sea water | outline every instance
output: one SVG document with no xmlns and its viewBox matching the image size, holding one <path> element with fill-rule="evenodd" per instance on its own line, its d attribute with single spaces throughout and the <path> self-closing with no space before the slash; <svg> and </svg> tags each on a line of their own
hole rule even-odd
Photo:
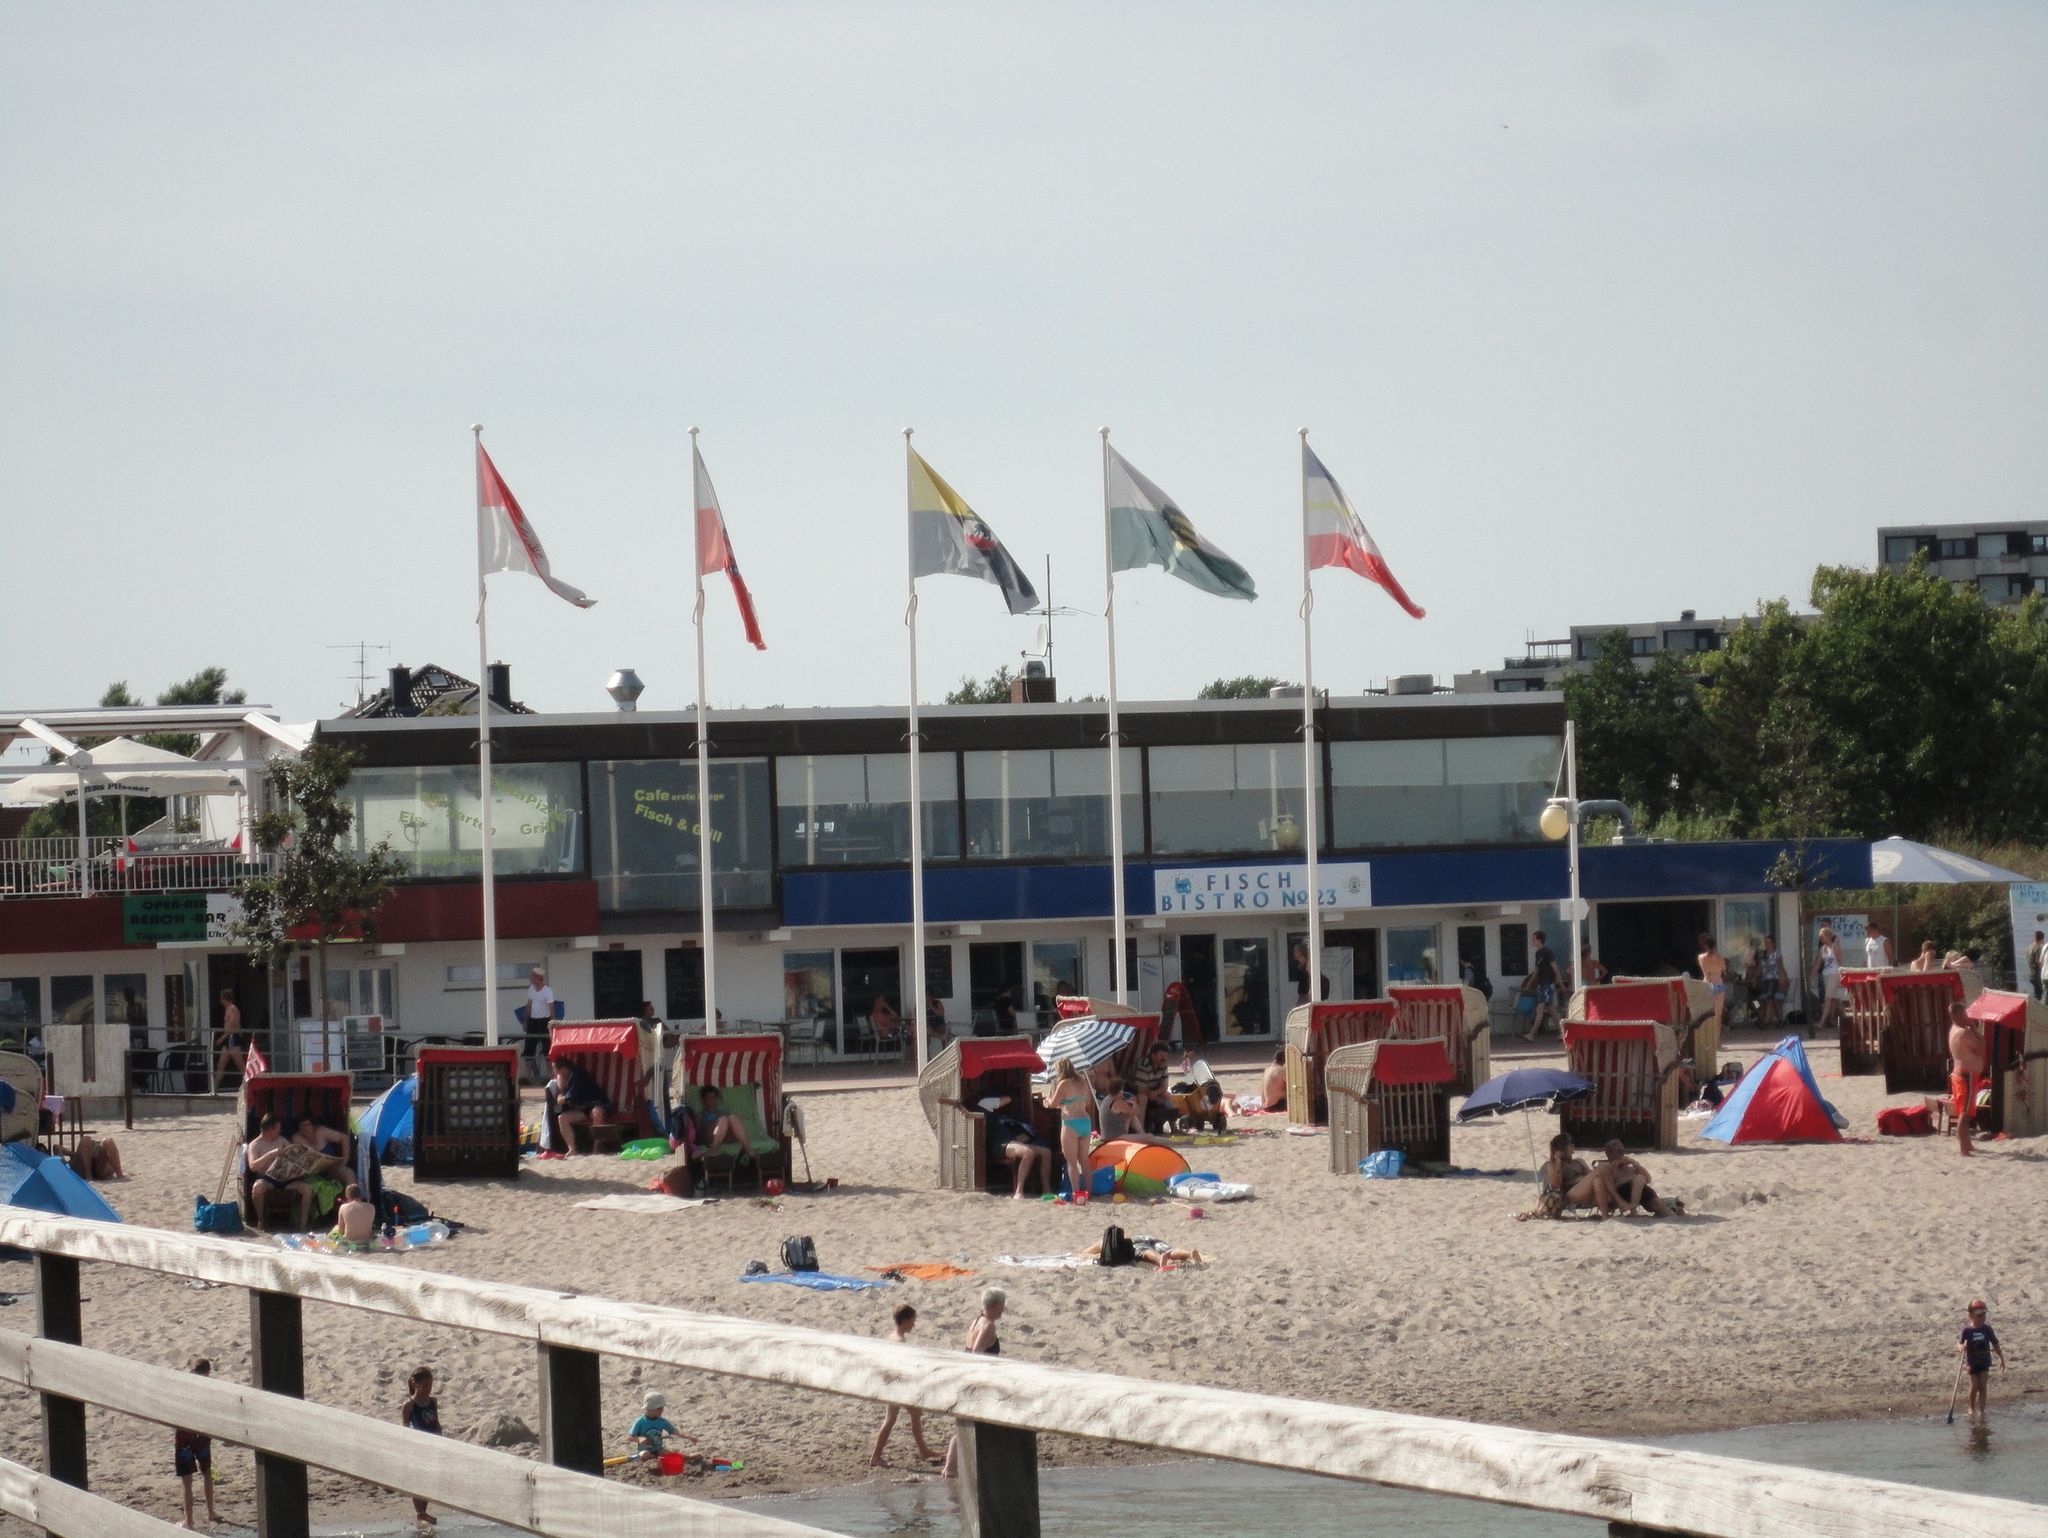
<svg viewBox="0 0 2048 1538">
<path fill-rule="evenodd" d="M 1042 1526 L 1049 1535 L 1115 1532 L 1117 1538 L 1237 1538 L 1283 1521 L 1292 1538 L 1353 1538 L 1363 1530 L 1379 1538 L 1605 1538 L 1604 1522 L 1212 1462 L 1138 1463 L 1144 1454 L 1133 1449 L 1131 1466 L 1045 1471 L 1041 1479 Z M 1999 1410 L 1987 1428 L 1928 1419 L 1795 1424 L 1645 1441 L 1654 1445 L 2043 1503 L 2043 1532 L 2048 1534 L 2048 1411 Z M 900 1483 L 873 1482 L 804 1495 L 758 1498 L 732 1505 L 858 1538 L 956 1538 L 962 1531 L 953 1484 L 935 1477 Z M 449 1513 L 441 1521 L 441 1538 L 492 1538 L 512 1531 Z M 410 1534 L 410 1521 L 317 1527 L 328 1538 Z M 674 1486 L 678 1494 L 716 1498 L 716 1483 L 693 1480 Z"/>
</svg>

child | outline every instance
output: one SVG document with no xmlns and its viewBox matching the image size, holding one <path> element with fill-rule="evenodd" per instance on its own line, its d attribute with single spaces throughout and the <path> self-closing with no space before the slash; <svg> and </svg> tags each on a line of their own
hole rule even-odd
<svg viewBox="0 0 2048 1538">
<path fill-rule="evenodd" d="M 203 1478 L 207 1520 L 212 1525 L 220 1522 L 215 1504 L 214 1483 L 211 1468 L 211 1442 L 209 1436 L 177 1428 L 174 1432 L 174 1451 L 175 1469 L 182 1486 L 183 1518 L 179 1525 L 187 1529 L 194 1528 L 193 1478 L 196 1473 Z M 188 1371 L 201 1376 L 211 1376 L 212 1366 L 210 1358 L 194 1357 L 188 1364 Z"/>
<path fill-rule="evenodd" d="M 1971 1420 L 1985 1419 L 1988 1409 L 1988 1379 L 1993 1351 L 1997 1353 L 2000 1368 L 2006 1367 L 2002 1349 L 1995 1332 L 1986 1321 L 1987 1309 L 1983 1300 L 1972 1300 L 1967 1309 L 1967 1323 L 1958 1335 L 1958 1349 L 1963 1355 L 1970 1379 L 1968 1413 Z"/>
<path fill-rule="evenodd" d="M 665 1418 L 665 1394 L 655 1391 L 646 1394 L 643 1401 L 643 1413 L 629 1428 L 628 1439 L 636 1448 L 635 1456 L 641 1461 L 656 1460 L 664 1449 L 665 1438 L 675 1436 L 687 1440 L 694 1440 Z"/>
<path fill-rule="evenodd" d="M 884 1452 L 897 1419 L 899 1407 L 892 1404 L 887 1407 L 885 1416 L 875 1441 L 870 1461 L 872 1467 L 884 1467 Z M 913 1306 L 906 1304 L 895 1308 L 893 1316 L 894 1327 L 888 1338 L 894 1343 L 907 1343 L 916 1324 L 917 1314 Z M 912 1435 L 919 1455 L 928 1462 L 937 1460 L 940 1456 L 931 1449 L 924 1438 L 920 1410 L 912 1407 L 908 1412 Z"/>
<path fill-rule="evenodd" d="M 337 1210 L 337 1222 L 332 1237 L 352 1244 L 367 1245 L 374 1239 L 376 1227 L 376 1207 L 366 1200 L 359 1184 L 349 1183 L 345 1190 L 343 1202 Z"/>
<path fill-rule="evenodd" d="M 407 1381 L 408 1395 L 401 1405 L 399 1419 L 410 1429 L 436 1435 L 441 1434 L 437 1400 L 433 1393 L 434 1375 L 430 1368 L 422 1366 L 415 1369 Z M 427 1501 L 423 1497 L 413 1496 L 416 1524 L 422 1534 L 430 1533 L 437 1525 L 437 1518 L 429 1514 Z"/>
</svg>

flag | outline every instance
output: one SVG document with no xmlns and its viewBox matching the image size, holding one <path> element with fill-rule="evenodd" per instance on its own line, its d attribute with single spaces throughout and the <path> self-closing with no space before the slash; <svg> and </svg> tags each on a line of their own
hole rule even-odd
<svg viewBox="0 0 2048 1538">
<path fill-rule="evenodd" d="M 244 1077 L 269 1074 L 270 1070 L 267 1060 L 260 1047 L 252 1040 L 245 1055 Z"/>
<path fill-rule="evenodd" d="M 1331 475 L 1304 441 L 1305 511 L 1308 533 L 1308 563 L 1311 567 L 1342 566 L 1383 587 L 1413 618 L 1422 619 L 1426 612 L 1411 600 L 1388 566 L 1377 545 Z"/>
<path fill-rule="evenodd" d="M 910 513 L 912 577 L 933 574 L 954 574 L 979 578 L 1000 587 L 1011 614 L 1027 613 L 1039 603 L 1035 589 L 988 525 L 914 450 L 911 455 Z"/>
<path fill-rule="evenodd" d="M 697 555 L 699 576 L 723 572 L 731 583 L 748 641 L 757 649 L 766 650 L 750 595 L 734 556 L 715 491 L 700 453 L 693 446 Z"/>
<path fill-rule="evenodd" d="M 580 607 L 589 608 L 597 601 L 552 576 L 548 558 L 530 523 L 479 441 L 477 445 L 480 494 L 478 511 L 480 572 L 521 571 L 534 575 L 559 596 Z"/>
<path fill-rule="evenodd" d="M 1171 497 L 1111 449 L 1108 493 L 1112 565 L 1117 571 L 1155 565 L 1198 588 L 1217 596 L 1250 600 L 1257 598 L 1255 584 L 1245 569 L 1199 534 Z"/>
</svg>

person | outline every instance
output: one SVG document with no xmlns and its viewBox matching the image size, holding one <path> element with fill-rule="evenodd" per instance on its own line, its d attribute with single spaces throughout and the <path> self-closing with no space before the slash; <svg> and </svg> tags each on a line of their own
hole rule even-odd
<svg viewBox="0 0 2048 1538">
<path fill-rule="evenodd" d="M 1839 1018 L 1847 1004 L 1842 982 L 1837 933 L 1829 926 L 1822 926 L 1818 932 L 1812 975 L 1813 987 L 1821 1002 L 1821 1014 L 1816 1029 L 1817 1034 L 1839 1025 Z"/>
<path fill-rule="evenodd" d="M 672 1436 L 691 1441 L 696 1439 L 683 1432 L 665 1417 L 666 1399 L 662 1391 L 651 1391 L 644 1395 L 642 1415 L 631 1424 L 628 1433 L 628 1441 L 636 1450 L 632 1456 L 643 1462 L 657 1460 L 663 1451 L 666 1438 Z"/>
<path fill-rule="evenodd" d="M 1641 1211 L 1658 1218 L 1684 1214 L 1683 1202 L 1667 1202 L 1653 1190 L 1647 1169 L 1629 1154 L 1620 1139 L 1610 1139 L 1603 1146 L 1604 1158 L 1595 1169 L 1605 1174 L 1625 1215 L 1631 1215 Z"/>
<path fill-rule="evenodd" d="M 1175 1113 L 1172 1100 L 1167 1090 L 1170 1052 L 1164 1041 L 1155 1040 L 1143 1061 L 1134 1065 L 1130 1075 L 1131 1087 L 1140 1104 L 1143 1130 L 1156 1134 L 1166 1129 Z"/>
<path fill-rule="evenodd" d="M 2044 984 L 2048 984 L 2048 932 L 2036 929 L 2027 954 L 2027 968 L 2022 979 L 2024 985 L 2029 988 L 2037 1001 L 2044 999 Z"/>
<path fill-rule="evenodd" d="M 884 1455 L 901 1407 L 891 1404 L 886 1407 L 885 1416 L 876 1436 L 870 1459 L 870 1467 L 884 1467 Z M 908 1344 L 917 1320 L 917 1310 L 909 1304 L 898 1305 L 892 1314 L 893 1326 L 888 1338 L 893 1343 Z M 911 1431 L 919 1456 L 928 1462 L 937 1461 L 941 1455 L 933 1451 L 926 1442 L 922 1426 L 921 1410 L 914 1407 L 907 1410 Z"/>
<path fill-rule="evenodd" d="M 320 1122 L 317 1117 L 309 1115 L 302 1118 L 293 1135 L 294 1141 L 337 1164 L 345 1164 L 349 1145 L 347 1135 Z"/>
<path fill-rule="evenodd" d="M 1094 1125 L 1092 1113 L 1093 1101 L 1086 1082 L 1080 1075 L 1071 1059 L 1062 1057 L 1054 1063 L 1051 1083 L 1043 1095 L 1042 1105 L 1057 1112 L 1060 1119 L 1060 1148 L 1066 1170 L 1071 1201 L 1084 1205 L 1089 1198 L 1086 1158 Z"/>
<path fill-rule="evenodd" d="M 1866 926 L 1866 966 L 1873 970 L 1888 970 L 1895 965 L 1892 947 L 1881 920 L 1871 919 Z"/>
<path fill-rule="evenodd" d="M 1970 1130 L 1977 1090 L 1986 1072 L 1987 1054 L 1981 1023 L 1970 1018 L 1963 1003 L 1953 1003 L 1949 1006 L 1950 1026 L 1947 1043 L 1951 1066 L 1952 1111 L 1960 1156 L 1972 1156 Z"/>
<path fill-rule="evenodd" d="M 294 1145 L 283 1136 L 277 1114 L 265 1112 L 260 1119 L 258 1136 L 247 1143 L 245 1151 L 246 1164 L 253 1178 L 251 1187 L 260 1229 L 266 1210 L 264 1196 L 267 1190 L 284 1190 L 293 1197 L 296 1227 L 303 1231 L 309 1224 L 314 1192 L 310 1183 L 303 1175 L 295 1173 L 272 1178 L 270 1172 Z"/>
<path fill-rule="evenodd" d="M 249 1041 L 242 1029 L 241 1013 L 232 990 L 223 990 L 217 995 L 221 1009 L 220 1042 L 215 1065 L 216 1085 L 225 1089 L 231 1071 L 237 1084 L 246 1075 Z"/>
<path fill-rule="evenodd" d="M 721 1093 L 716 1087 L 706 1086 L 700 1090 L 700 1108 L 697 1122 L 700 1149 L 709 1152 L 729 1143 L 739 1145 L 742 1159 L 751 1159 L 753 1155 L 751 1142 L 741 1118 L 723 1108 Z"/>
<path fill-rule="evenodd" d="M 943 1002 L 935 996 L 928 996 L 926 1002 L 926 1025 L 930 1052 L 934 1055 L 946 1045 L 949 1035 Z"/>
<path fill-rule="evenodd" d="M 369 1245 L 375 1237 L 377 1212 L 375 1205 L 366 1199 L 359 1184 L 350 1182 L 345 1189 L 342 1202 L 337 1210 L 333 1237 L 351 1244 Z"/>
<path fill-rule="evenodd" d="M 1534 993 L 1536 1003 L 1530 1030 L 1520 1038 L 1526 1042 L 1534 1042 L 1548 1022 L 1554 1030 L 1559 1030 L 1557 1007 L 1560 981 L 1555 956 L 1548 945 L 1546 933 L 1538 929 L 1532 936 L 1535 946 L 1531 970 L 1523 982 L 1521 991 Z"/>
<path fill-rule="evenodd" d="M 996 996 L 992 1002 L 997 1034 L 1002 1035 L 1016 1034 L 1017 1028 L 1017 1009 L 1011 988 L 1004 988 Z"/>
<path fill-rule="evenodd" d="M 553 1063 L 553 1074 L 544 1091 L 545 1145 L 558 1155 L 580 1152 L 575 1128 L 602 1123 L 613 1107 L 589 1071 L 565 1058 Z"/>
<path fill-rule="evenodd" d="M 1097 1124 L 1102 1141 L 1124 1140 L 1147 1145 L 1163 1145 L 1165 1140 L 1144 1132 L 1142 1107 L 1124 1079 L 1112 1077 L 1097 1105 Z"/>
<path fill-rule="evenodd" d="M 1757 997 L 1759 1002 L 1761 1023 L 1767 1030 L 1782 1026 L 1788 982 L 1783 955 L 1778 950 L 1772 937 L 1764 934 L 1759 940 L 1757 950 Z"/>
<path fill-rule="evenodd" d="M 1561 1218 L 1567 1207 L 1594 1207 L 1598 1218 L 1605 1218 L 1615 1210 L 1618 1200 L 1610 1179 L 1604 1170 L 1592 1169 L 1575 1157 L 1575 1148 L 1569 1135 L 1559 1134 L 1551 1139 L 1549 1156 L 1539 1172 L 1539 1202 L 1537 1208 L 1520 1216 L 1525 1219 L 1532 1217 Z"/>
<path fill-rule="evenodd" d="M 1204 1263 L 1201 1253 L 1193 1248 L 1172 1246 L 1168 1241 L 1142 1236 L 1129 1236 L 1129 1242 L 1133 1248 L 1136 1260 L 1164 1271 L 1185 1264 L 1199 1265 Z M 1101 1240 L 1097 1240 L 1082 1251 L 1075 1252 L 1078 1258 L 1099 1260 L 1102 1248 Z"/>
<path fill-rule="evenodd" d="M 991 1286 L 981 1293 L 981 1309 L 971 1325 L 964 1343 L 964 1349 L 971 1354 L 1000 1355 L 1000 1343 L 997 1327 L 1006 1310 L 1007 1295 L 1003 1289 Z M 957 1432 L 949 1442 L 942 1472 L 945 1477 L 952 1477 L 957 1471 L 958 1439 Z"/>
<path fill-rule="evenodd" d="M 119 1151 L 112 1139 L 82 1135 L 69 1160 L 72 1169 L 82 1178 L 91 1181 L 125 1180 L 125 1173 Z"/>
<path fill-rule="evenodd" d="M 1177 1033 L 1184 1049 L 1190 1051 L 1197 1045 L 1206 1045 L 1207 1038 L 1192 995 L 1184 983 L 1177 979 L 1168 983 L 1163 991 L 1159 1037 L 1162 1042 Z"/>
<path fill-rule="evenodd" d="M 1013 1199 L 1023 1199 L 1029 1179 L 1035 1172 L 1042 1192 L 1049 1194 L 1053 1191 L 1052 1151 L 1029 1125 L 1013 1116 L 1002 1114 L 1002 1108 L 1011 1104 L 1008 1096 L 1002 1096 L 987 1108 L 984 1126 L 988 1165 L 1008 1163 L 1014 1170 Z"/>
<path fill-rule="evenodd" d="M 1712 1017 L 1718 1030 L 1725 1027 L 1727 992 L 1726 980 L 1727 966 L 1726 959 L 1719 953 L 1716 940 L 1709 933 L 1702 933 L 1697 937 L 1701 949 L 1696 961 L 1701 977 L 1708 987 L 1713 1000 Z"/>
<path fill-rule="evenodd" d="M 902 1041 L 902 1016 L 887 997 L 877 993 L 872 1000 L 869 1015 L 869 1027 L 877 1047 L 893 1047 Z"/>
<path fill-rule="evenodd" d="M 1580 986 L 1605 984 L 1609 981 L 1611 974 L 1608 968 L 1592 953 L 1590 941 L 1582 941 L 1578 959 L 1577 978 Z"/>
<path fill-rule="evenodd" d="M 1941 963 L 1939 952 L 1935 940 L 1925 938 L 1908 969 L 1917 973 L 1923 973 L 1940 969 Z"/>
<path fill-rule="evenodd" d="M 1988 1411 L 1988 1379 L 1994 1351 L 2002 1370 L 2007 1366 L 1996 1332 L 1987 1323 L 1987 1307 L 1981 1299 L 1973 1299 L 1967 1307 L 1966 1322 L 1957 1339 L 1957 1347 L 1969 1375 L 1968 1417 L 1974 1421 L 1986 1419 Z"/>
<path fill-rule="evenodd" d="M 539 1071 L 538 1065 L 544 1062 L 554 1017 L 556 999 L 543 968 L 536 966 L 530 970 L 525 1022 L 524 1054 L 535 1073 Z"/>
<path fill-rule="evenodd" d="M 123 1020 L 129 1029 L 130 1049 L 139 1054 L 145 1054 L 150 1050 L 148 1021 L 146 1006 L 137 996 L 133 988 L 124 987 L 122 991 L 123 1005 Z"/>
<path fill-rule="evenodd" d="M 418 1366 L 407 1380 L 407 1397 L 401 1402 L 399 1421 L 409 1429 L 438 1436 L 442 1431 L 438 1410 L 438 1401 L 433 1392 L 434 1375 L 430 1367 Z M 431 1532 L 438 1524 L 438 1519 L 429 1513 L 426 1499 L 416 1495 L 412 1497 L 417 1528 L 422 1535 Z"/>
<path fill-rule="evenodd" d="M 1460 962 L 1460 975 L 1462 985 L 1473 988 L 1490 1001 L 1494 992 L 1494 983 L 1485 971 L 1483 960 L 1465 959 Z"/>
<path fill-rule="evenodd" d="M 1272 1112 L 1284 1111 L 1287 1106 L 1287 1078 L 1285 1062 L 1286 1054 L 1284 1047 L 1276 1050 L 1271 1061 L 1263 1071 L 1261 1085 L 1261 1100 L 1265 1111 Z"/>
<path fill-rule="evenodd" d="M 216 1508 L 211 1456 L 211 1438 L 207 1435 L 180 1428 L 174 1430 L 174 1469 L 181 1483 L 183 1516 L 178 1526 L 188 1529 L 195 1527 L 193 1480 L 195 1476 L 202 1478 L 207 1519 L 210 1524 L 218 1524 L 221 1520 Z M 212 1364 L 209 1358 L 197 1355 L 188 1362 L 187 1371 L 200 1376 L 211 1376 Z"/>
</svg>

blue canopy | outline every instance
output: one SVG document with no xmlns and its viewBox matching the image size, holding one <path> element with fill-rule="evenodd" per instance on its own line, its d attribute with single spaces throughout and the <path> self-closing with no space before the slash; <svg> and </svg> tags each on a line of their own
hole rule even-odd
<svg viewBox="0 0 2048 1538">
<path fill-rule="evenodd" d="M 354 1128 L 360 1140 L 368 1145 L 378 1161 L 411 1164 L 413 1157 L 415 1078 L 409 1075 L 397 1080 L 359 1115 Z"/>
<path fill-rule="evenodd" d="M 0 1202 L 47 1213 L 119 1223 L 119 1215 L 89 1183 L 75 1173 L 66 1161 L 44 1153 L 23 1141 L 0 1146 Z"/>
<path fill-rule="evenodd" d="M 1458 1121 L 1469 1121 L 1485 1115 L 1496 1115 L 1515 1110 L 1552 1109 L 1557 1102 L 1580 1098 L 1590 1093 L 1593 1087 L 1589 1080 L 1564 1071 L 1544 1068 L 1521 1068 L 1495 1077 L 1476 1087 L 1457 1113 Z"/>
</svg>

